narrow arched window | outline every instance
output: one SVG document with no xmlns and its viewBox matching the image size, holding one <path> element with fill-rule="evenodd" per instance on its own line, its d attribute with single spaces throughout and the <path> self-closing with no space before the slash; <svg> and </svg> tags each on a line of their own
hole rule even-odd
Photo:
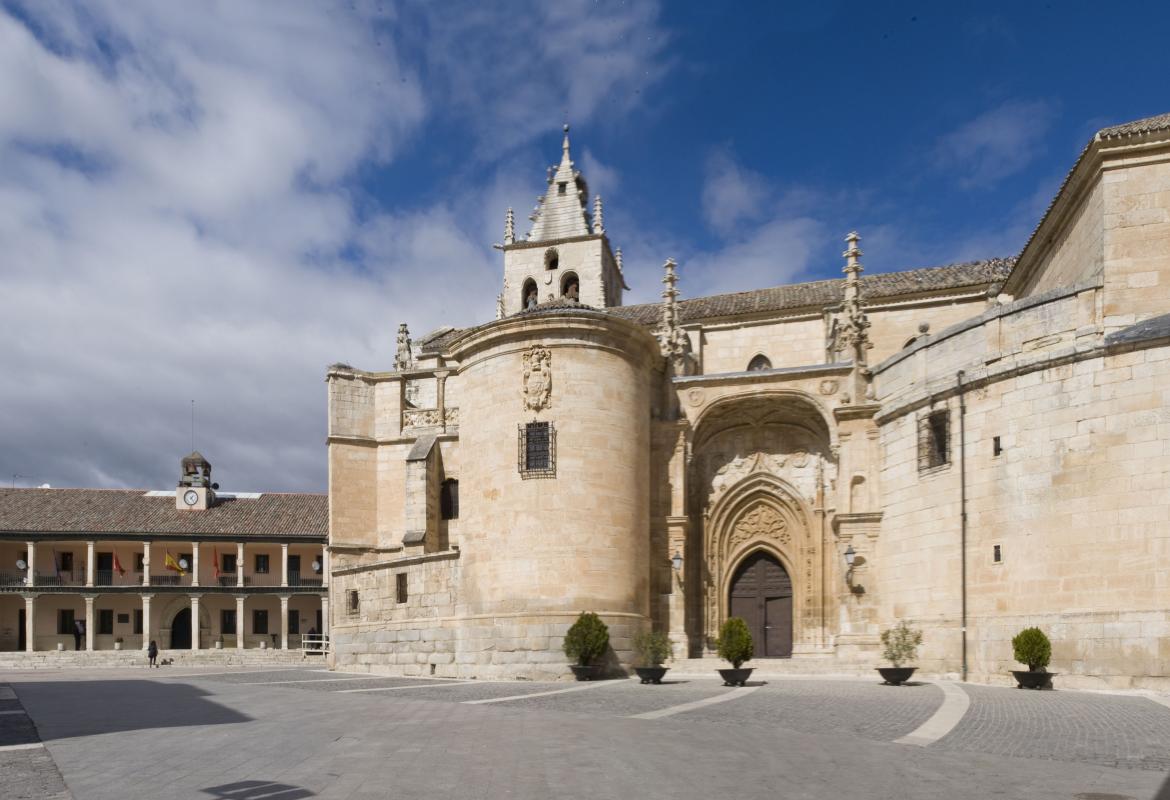
<svg viewBox="0 0 1170 800">
<path fill-rule="evenodd" d="M 458 479 L 447 479 L 441 484 L 440 499 L 440 507 L 441 519 L 445 520 L 458 519 L 459 513 Z"/>
<path fill-rule="evenodd" d="M 537 285 L 535 281 L 530 278 L 523 283 L 521 308 L 526 309 L 535 307 L 539 303 Z"/>
<path fill-rule="evenodd" d="M 556 248 L 551 248 L 546 251 L 544 261 L 546 270 L 556 270 L 559 266 L 559 255 Z"/>
<path fill-rule="evenodd" d="M 562 279 L 562 296 L 575 301 L 579 301 L 580 297 L 580 289 L 578 276 L 573 272 L 567 272 Z"/>
<path fill-rule="evenodd" d="M 772 369 L 772 365 L 769 359 L 764 354 L 758 354 L 752 358 L 747 367 L 747 371 L 759 371 Z"/>
</svg>

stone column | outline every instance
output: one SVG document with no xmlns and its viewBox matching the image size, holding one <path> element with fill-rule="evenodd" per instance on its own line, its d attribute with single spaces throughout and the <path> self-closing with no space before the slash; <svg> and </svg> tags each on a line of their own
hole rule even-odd
<svg viewBox="0 0 1170 800">
<path fill-rule="evenodd" d="M 244 645 L 245 621 L 244 617 L 245 611 L 245 595 L 237 595 L 235 599 L 236 601 L 236 608 L 237 650 L 244 650 Z"/>
<path fill-rule="evenodd" d="M 151 544 L 148 540 L 143 543 L 144 548 L 143 553 L 143 586 L 150 586 L 151 552 Z"/>
<path fill-rule="evenodd" d="M 330 625 L 330 617 L 329 598 L 327 594 L 321 596 L 322 627 L 320 632 L 322 636 L 328 636 Z"/>
<path fill-rule="evenodd" d="M 36 618 L 35 614 L 36 604 L 36 595 L 25 595 L 26 636 L 25 649 L 26 652 L 34 652 L 35 648 Z M 31 556 L 32 552 L 30 548 L 29 554 L 30 556 L 29 561 L 30 569 L 32 564 Z"/>
<path fill-rule="evenodd" d="M 322 582 L 323 588 L 328 588 L 330 584 L 331 561 L 329 548 L 327 546 L 323 548 L 322 557 Z"/>
<path fill-rule="evenodd" d="M 95 543 L 92 539 L 87 542 L 86 582 L 85 585 L 92 588 L 95 584 Z"/>
<path fill-rule="evenodd" d="M 237 587 L 241 587 L 244 586 L 244 561 L 245 557 L 244 550 L 244 544 L 241 542 L 237 544 Z"/>
<path fill-rule="evenodd" d="M 151 638 L 151 601 L 153 596 L 148 594 L 141 594 L 143 624 L 142 622 L 142 650 L 148 649 Z"/>
<path fill-rule="evenodd" d="M 193 542 L 192 545 L 193 549 L 192 556 L 192 586 L 199 586 L 200 552 L 200 542 Z"/>
<path fill-rule="evenodd" d="M 281 621 L 281 650 L 288 650 L 288 638 L 289 634 L 288 617 L 289 595 L 280 595 Z"/>
<path fill-rule="evenodd" d="M 445 381 L 449 373 L 445 371 L 440 371 L 435 373 L 437 386 L 436 401 L 436 405 L 439 417 L 439 422 L 445 432 L 446 429 L 445 383 Z"/>
<path fill-rule="evenodd" d="M 191 650 L 195 651 L 200 649 L 199 620 L 199 610 L 200 600 L 199 595 L 190 595 L 191 605 Z"/>
<path fill-rule="evenodd" d="M 94 604 L 95 598 L 91 595 L 84 596 L 85 606 L 85 647 L 86 651 L 94 651 Z"/>
<path fill-rule="evenodd" d="M 281 587 L 288 587 L 288 555 L 289 547 L 288 543 L 282 543 L 281 548 Z"/>
<path fill-rule="evenodd" d="M 27 568 L 26 585 L 31 587 L 35 585 L 36 574 L 35 571 L 35 562 L 36 542 L 26 542 L 27 554 Z"/>
</svg>

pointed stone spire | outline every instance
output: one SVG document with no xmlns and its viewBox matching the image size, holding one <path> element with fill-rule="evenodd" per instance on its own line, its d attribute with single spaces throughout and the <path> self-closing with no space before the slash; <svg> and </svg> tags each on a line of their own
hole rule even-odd
<svg viewBox="0 0 1170 800">
<path fill-rule="evenodd" d="M 591 232 L 587 224 L 588 210 L 587 187 L 581 174 L 575 169 L 570 150 L 569 125 L 565 123 L 561 162 L 554 169 L 550 169 L 547 193 L 540 198 L 532 216 L 533 226 L 527 237 L 529 241 L 542 241 L 587 235 Z"/>
<path fill-rule="evenodd" d="M 617 269 L 619 274 L 623 274 L 623 257 L 621 248 L 618 248 L 615 253 L 615 261 Z"/>
<path fill-rule="evenodd" d="M 670 362 L 675 375 L 691 374 L 693 363 L 689 338 L 680 323 L 677 299 L 679 292 L 677 288 L 678 277 L 676 272 L 677 262 L 672 258 L 668 258 L 664 264 L 664 270 L 661 315 L 657 336 L 660 346 L 660 351 Z"/>
<path fill-rule="evenodd" d="M 496 320 L 502 319 L 505 315 L 505 310 L 504 295 L 502 292 L 497 295 L 496 308 Z"/>
<path fill-rule="evenodd" d="M 845 281 L 841 324 L 837 335 L 836 351 L 849 351 L 855 367 L 864 367 L 867 362 L 867 351 L 872 348 L 867 332 L 870 324 L 864 311 L 862 301 L 860 275 L 863 269 L 859 259 L 863 252 L 857 247 L 861 237 L 855 232 L 850 232 L 845 239 L 849 246 L 842 254 L 846 261 L 843 271 L 846 276 Z"/>
<path fill-rule="evenodd" d="M 515 239 L 514 212 L 510 206 L 506 211 L 504 238 L 504 244 L 509 245 L 514 243 Z"/>
<path fill-rule="evenodd" d="M 593 215 L 593 233 L 596 235 L 604 234 L 603 212 L 602 199 L 600 195 L 596 195 L 594 200 Z"/>
<path fill-rule="evenodd" d="M 413 365 L 412 343 L 410 337 L 407 324 L 402 322 L 398 327 L 397 338 L 397 348 L 395 358 L 395 370 L 400 372 L 412 369 Z"/>
</svg>

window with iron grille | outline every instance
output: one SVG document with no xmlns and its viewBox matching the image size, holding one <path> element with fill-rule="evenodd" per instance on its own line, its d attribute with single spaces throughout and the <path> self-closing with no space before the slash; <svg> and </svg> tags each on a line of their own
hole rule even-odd
<svg viewBox="0 0 1170 800">
<path fill-rule="evenodd" d="M 949 411 L 944 409 L 928 413 L 919 419 L 918 464 L 920 472 L 948 465 L 951 461 L 950 442 Z"/>
<path fill-rule="evenodd" d="M 536 478 L 555 478 L 556 472 L 555 458 L 556 454 L 556 430 L 551 422 L 534 422 L 518 425 L 518 469 L 523 479 Z"/>
<path fill-rule="evenodd" d="M 408 578 L 407 573 L 398 573 L 396 576 L 396 599 L 397 603 L 406 603 L 408 600 Z"/>
<path fill-rule="evenodd" d="M 359 594 L 357 590 L 350 590 L 347 595 L 347 612 L 352 615 L 359 614 L 360 606 Z"/>
</svg>

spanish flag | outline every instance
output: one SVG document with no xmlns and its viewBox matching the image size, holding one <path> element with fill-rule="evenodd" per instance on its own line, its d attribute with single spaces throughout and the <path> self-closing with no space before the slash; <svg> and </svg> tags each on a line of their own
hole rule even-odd
<svg viewBox="0 0 1170 800">
<path fill-rule="evenodd" d="M 164 564 L 165 568 L 174 570 L 181 576 L 186 574 L 185 570 L 182 569 L 179 564 L 171 555 L 168 549 L 165 554 Z"/>
</svg>

